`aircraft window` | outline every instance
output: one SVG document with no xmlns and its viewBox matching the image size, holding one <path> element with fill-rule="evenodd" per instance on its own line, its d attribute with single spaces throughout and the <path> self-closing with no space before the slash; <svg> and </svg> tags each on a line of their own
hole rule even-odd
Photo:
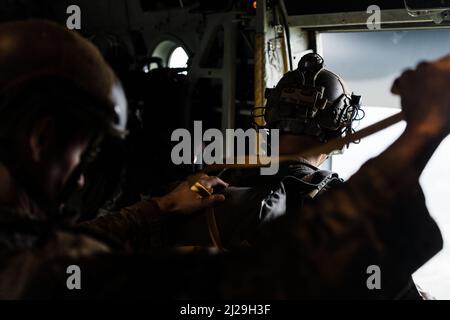
<svg viewBox="0 0 450 320">
<path fill-rule="evenodd" d="M 168 60 L 168 67 L 171 68 L 186 68 L 188 63 L 189 57 L 186 51 L 181 47 L 176 47 L 173 51 L 170 55 L 170 56 Z"/>
<path fill-rule="evenodd" d="M 360 129 L 399 111 L 400 99 L 390 93 L 390 88 L 395 78 L 404 70 L 411 67 L 424 60 L 431 60 L 450 53 L 450 30 L 446 29 L 425 30 L 362 32 L 323 33 L 318 36 L 321 52 L 324 56 L 327 67 L 343 77 L 353 92 L 363 95 L 363 105 L 365 106 L 366 118 L 362 120 L 358 127 Z M 429 163 L 421 178 L 421 184 L 427 199 L 427 203 L 430 213 L 435 219 L 441 229 L 444 240 L 444 248 L 440 253 L 414 274 L 416 283 L 438 299 L 450 299 L 450 287 L 446 284 L 450 282 L 450 222 L 450 201 L 448 201 L 448 182 L 450 178 L 450 138 L 446 138 Z M 365 139 L 358 145 L 353 144 L 343 155 L 337 155 L 332 158 L 332 169 L 337 172 L 345 179 L 351 176 L 364 162 L 380 153 L 398 137 L 405 126 L 404 122 Z"/>
<path fill-rule="evenodd" d="M 152 59 L 158 60 L 159 64 L 153 63 L 147 66 L 148 70 L 152 70 L 159 67 L 178 68 L 187 68 L 189 59 L 189 56 L 185 48 L 181 45 L 179 41 L 169 40 L 164 40 L 157 45 L 152 54 Z M 183 74 L 188 74 L 184 70 Z"/>
</svg>

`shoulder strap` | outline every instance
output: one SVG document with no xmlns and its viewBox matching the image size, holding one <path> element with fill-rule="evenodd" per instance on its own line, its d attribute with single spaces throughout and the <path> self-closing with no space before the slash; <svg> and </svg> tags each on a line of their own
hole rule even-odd
<svg viewBox="0 0 450 320">
<path fill-rule="evenodd" d="M 301 178 L 293 176 L 288 176 L 283 179 L 282 182 L 292 187 L 300 189 L 302 193 L 307 194 L 312 198 L 322 191 L 332 182 L 341 182 L 341 180 L 336 173 L 326 170 L 318 170 L 309 174 L 308 174 Z"/>
</svg>

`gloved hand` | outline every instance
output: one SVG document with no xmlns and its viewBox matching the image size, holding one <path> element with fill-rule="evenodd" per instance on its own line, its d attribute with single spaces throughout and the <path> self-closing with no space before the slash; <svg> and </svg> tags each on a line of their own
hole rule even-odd
<svg viewBox="0 0 450 320">
<path fill-rule="evenodd" d="M 392 93 L 400 95 L 403 113 L 409 128 L 418 129 L 423 133 L 433 135 L 439 134 L 447 136 L 450 132 L 450 55 L 433 62 L 423 62 L 419 64 L 415 70 L 407 70 L 395 81 L 392 89 Z"/>
<path fill-rule="evenodd" d="M 196 182 L 204 187 L 205 194 L 193 191 L 192 185 L 187 181 L 181 183 L 171 192 L 163 197 L 154 199 L 162 211 L 183 214 L 189 214 L 208 207 L 211 207 L 225 200 L 225 196 L 221 194 L 213 194 L 214 189 L 222 189 L 228 187 L 228 184 L 216 177 L 212 177 L 205 175 L 201 175 Z"/>
</svg>

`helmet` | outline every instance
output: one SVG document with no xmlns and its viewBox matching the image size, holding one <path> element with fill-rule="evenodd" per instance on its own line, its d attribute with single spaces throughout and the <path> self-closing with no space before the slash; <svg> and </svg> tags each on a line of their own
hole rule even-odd
<svg viewBox="0 0 450 320">
<path fill-rule="evenodd" d="M 319 54 L 311 53 L 304 56 L 299 63 L 297 70 L 286 73 L 274 89 L 266 89 L 267 104 L 265 110 L 265 120 L 269 129 L 278 129 L 282 132 L 303 135 L 315 136 L 323 142 L 331 138 L 341 136 L 352 131 L 352 123 L 359 114 L 361 97 L 350 93 L 343 80 L 337 75 L 323 68 L 324 60 Z"/>
<path fill-rule="evenodd" d="M 108 122 L 108 128 L 112 133 L 123 135 L 125 131 L 127 116 L 127 103 L 123 89 L 117 78 L 96 47 L 77 33 L 55 23 L 41 20 L 27 20 L 0 25 L 0 97 L 29 82 L 44 77 L 59 77 L 69 82 L 98 101 L 95 111 L 103 113 L 103 119 Z"/>
<path fill-rule="evenodd" d="M 124 91 L 119 81 L 96 47 L 74 31 L 70 31 L 58 24 L 41 20 L 29 20 L 9 23 L 0 25 L 0 116 L 24 111 L 21 105 L 14 102 L 23 98 L 23 94 L 30 88 L 40 89 L 40 84 L 50 79 L 55 83 L 62 83 L 61 88 L 67 88 L 71 91 L 56 92 L 62 97 L 73 91 L 74 96 L 82 95 L 87 97 L 93 103 L 75 103 L 71 104 L 61 103 L 61 108 L 57 105 L 58 111 L 67 115 L 80 114 L 79 121 L 88 116 L 100 129 L 118 136 L 123 137 L 126 132 L 127 110 L 127 102 Z M 24 170 L 16 152 L 12 152 L 15 148 L 8 137 L 0 137 L 0 160 L 6 165 L 20 185 L 40 207 L 47 208 L 56 212 L 54 201 L 46 198 L 40 187 L 34 183 L 30 173 Z M 76 182 L 92 158 L 92 151 L 97 148 L 93 141 L 61 192 L 59 203 L 63 203 L 75 188 Z M 37 108 L 46 107 L 38 105 Z"/>
</svg>

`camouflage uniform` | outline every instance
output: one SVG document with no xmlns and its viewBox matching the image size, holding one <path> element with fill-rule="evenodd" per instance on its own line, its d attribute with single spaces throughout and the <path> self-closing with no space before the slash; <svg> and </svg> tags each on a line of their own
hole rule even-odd
<svg viewBox="0 0 450 320">
<path fill-rule="evenodd" d="M 207 214 L 214 214 L 221 246 L 227 249 L 235 248 L 244 245 L 248 245 L 251 241 L 252 236 L 260 226 L 284 215 L 288 212 L 299 215 L 304 204 L 321 195 L 326 191 L 343 183 L 337 174 L 326 170 L 320 170 L 304 160 L 300 160 L 282 164 L 277 174 L 270 176 L 261 176 L 259 169 L 229 169 L 220 173 L 220 178 L 232 185 L 224 191 L 227 201 L 215 208 L 213 213 L 203 213 L 169 221 L 166 227 L 167 238 L 172 245 L 201 245 L 206 246 L 211 245 L 211 236 L 208 232 L 209 225 Z"/>
<path fill-rule="evenodd" d="M 401 296 L 410 284 L 410 275 L 442 248 L 440 231 L 428 213 L 415 170 L 405 163 L 402 181 L 379 159 L 370 161 L 347 182 L 323 195 L 320 201 L 312 201 L 304 206 L 301 215 L 285 215 L 262 228 L 253 248 L 226 254 L 203 252 L 191 254 L 155 250 L 145 253 L 145 249 L 160 245 L 161 234 L 149 234 L 149 230 L 158 230 L 154 226 L 165 221 L 168 215 L 160 211 L 154 202 L 150 200 L 125 209 L 113 216 L 102 217 L 81 226 L 69 228 L 12 214 L 8 220 L 2 212 L 1 237 L 0 293 L 2 298 L 37 298 L 108 297 L 237 298 L 392 298 Z M 69 291 L 66 287 L 66 268 L 72 264 L 79 265 L 82 271 L 82 290 Z M 382 290 L 369 291 L 366 285 L 368 265 L 379 265 L 382 271 Z M 129 248 L 134 246 L 140 250 L 136 252 Z M 115 239 L 110 242 L 106 237 Z"/>
</svg>

